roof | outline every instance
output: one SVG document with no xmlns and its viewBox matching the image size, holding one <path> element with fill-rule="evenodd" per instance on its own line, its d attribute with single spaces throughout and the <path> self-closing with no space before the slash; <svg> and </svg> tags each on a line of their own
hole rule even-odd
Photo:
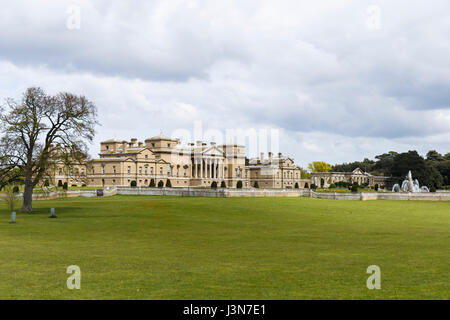
<svg viewBox="0 0 450 320">
<path fill-rule="evenodd" d="M 124 141 L 122 140 L 117 139 L 115 138 L 111 138 L 113 139 L 109 139 L 101 142 L 102 143 L 121 143 Z"/>
<path fill-rule="evenodd" d="M 173 141 L 177 139 L 173 139 L 164 135 L 163 134 L 163 133 L 158 134 L 160 135 L 154 136 L 152 137 L 145 140 L 145 141 L 149 141 L 164 140 L 169 140 Z"/>
</svg>

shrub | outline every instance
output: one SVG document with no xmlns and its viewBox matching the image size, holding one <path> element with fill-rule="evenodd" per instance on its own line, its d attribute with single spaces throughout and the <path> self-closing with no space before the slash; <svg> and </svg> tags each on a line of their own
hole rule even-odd
<svg viewBox="0 0 450 320">
<path fill-rule="evenodd" d="M 305 188 L 309 188 L 309 184 L 307 183 L 305 183 Z"/>
<path fill-rule="evenodd" d="M 311 189 L 315 190 L 316 188 L 317 190 L 317 186 L 313 183 L 312 185 L 311 183 Z"/>
<path fill-rule="evenodd" d="M 225 181 L 222 181 L 220 187 L 222 188 L 226 188 L 226 184 Z"/>
<path fill-rule="evenodd" d="M 68 190 L 68 183 L 66 182 L 65 181 L 62 187 L 63 187 L 63 190 Z"/>
<path fill-rule="evenodd" d="M 377 184 L 375 184 L 374 189 L 376 191 L 380 190 L 379 189 L 379 185 Z"/>
<path fill-rule="evenodd" d="M 172 187 L 170 179 L 167 179 L 166 183 L 166 187 L 171 188 Z"/>
<path fill-rule="evenodd" d="M 259 185 L 257 181 L 255 181 L 254 186 L 254 188 L 259 188 Z"/>
<path fill-rule="evenodd" d="M 330 184 L 329 188 L 336 188 L 336 186 L 333 182 L 332 184 Z"/>
<path fill-rule="evenodd" d="M 18 186 L 14 186 L 12 190 L 13 193 L 19 193 L 19 187 Z"/>
<path fill-rule="evenodd" d="M 137 183 L 134 179 L 132 182 L 131 180 L 130 186 L 134 188 L 135 187 L 137 186 Z"/>
<path fill-rule="evenodd" d="M 58 187 L 63 187 L 63 184 L 62 180 L 59 180 L 58 183 Z"/>
<path fill-rule="evenodd" d="M 46 187 L 50 187 L 48 186 L 50 185 L 49 180 L 45 180 L 44 182 L 44 186 Z"/>
<path fill-rule="evenodd" d="M 162 180 L 161 179 L 158 183 L 158 188 L 163 188 L 164 184 Z"/>
<path fill-rule="evenodd" d="M 87 185 L 86 184 L 82 184 L 82 187 L 87 187 Z"/>
<path fill-rule="evenodd" d="M 156 187 L 155 180 L 152 178 L 150 181 L 149 187 L 153 187 L 152 188 Z"/>
<path fill-rule="evenodd" d="M 294 187 L 295 189 L 299 189 L 299 184 L 296 182 Z"/>
<path fill-rule="evenodd" d="M 214 180 L 211 184 L 211 189 L 217 189 L 217 182 L 215 181 Z"/>
<path fill-rule="evenodd" d="M 436 192 L 436 188 L 434 185 L 432 187 L 431 185 L 430 192 L 434 192 L 432 193 Z"/>
<path fill-rule="evenodd" d="M 239 189 L 241 189 L 243 186 L 242 182 L 240 179 L 237 183 L 236 187 Z"/>
<path fill-rule="evenodd" d="M 352 186 L 350 190 L 352 191 L 350 192 L 358 192 L 358 183 L 355 182 Z"/>
<path fill-rule="evenodd" d="M 7 203 L 8 207 L 11 212 L 15 210 L 18 200 L 18 194 L 17 196 L 18 191 L 16 192 L 15 193 L 15 189 L 19 187 L 15 186 L 13 187 L 13 186 L 8 185 L 4 187 L 4 195 L 3 200 Z"/>
<path fill-rule="evenodd" d="M 72 184 L 72 187 L 77 187 L 77 185 L 76 184 Z"/>
</svg>

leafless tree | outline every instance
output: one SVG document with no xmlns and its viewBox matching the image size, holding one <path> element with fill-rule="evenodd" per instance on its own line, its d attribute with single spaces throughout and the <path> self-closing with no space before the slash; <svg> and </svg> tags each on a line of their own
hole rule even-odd
<svg viewBox="0 0 450 320">
<path fill-rule="evenodd" d="M 84 97 L 65 92 L 52 96 L 47 94 L 40 88 L 33 87 L 26 90 L 21 101 L 8 99 L 4 109 L 6 113 L 0 114 L 1 135 L 0 142 L 0 169 L 7 170 L 19 169 L 23 176 L 25 187 L 24 187 L 22 211 L 32 212 L 32 196 L 34 187 L 40 182 L 49 168 L 52 164 L 52 146 L 57 144 L 66 149 L 86 154 L 86 142 L 92 141 L 95 133 L 94 129 L 97 124 L 97 110 L 94 104 Z"/>
</svg>

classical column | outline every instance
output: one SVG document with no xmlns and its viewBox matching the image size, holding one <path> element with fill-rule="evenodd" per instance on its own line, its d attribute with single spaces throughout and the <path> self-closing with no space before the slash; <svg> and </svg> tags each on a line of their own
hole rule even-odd
<svg viewBox="0 0 450 320">
<path fill-rule="evenodd" d="M 211 159 L 208 159 L 208 179 L 211 179 Z"/>
<path fill-rule="evenodd" d="M 225 179 L 225 158 L 222 163 L 222 178 Z"/>
<path fill-rule="evenodd" d="M 197 178 L 198 174 L 198 167 L 197 160 L 198 159 L 194 158 L 194 178 Z"/>
<path fill-rule="evenodd" d="M 203 179 L 203 158 L 200 158 L 200 178 Z"/>
</svg>

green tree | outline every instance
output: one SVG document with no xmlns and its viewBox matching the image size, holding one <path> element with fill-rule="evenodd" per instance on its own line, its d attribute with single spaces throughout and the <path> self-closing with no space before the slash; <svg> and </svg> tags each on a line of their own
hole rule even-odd
<svg viewBox="0 0 450 320">
<path fill-rule="evenodd" d="M 312 172 L 316 173 L 317 172 L 329 172 L 331 169 L 331 165 L 328 164 L 328 163 L 320 161 L 314 161 L 308 165 L 308 167 L 311 171 Z"/>
<path fill-rule="evenodd" d="M 225 181 L 222 181 L 220 187 L 222 188 L 226 188 L 226 184 Z"/>
<path fill-rule="evenodd" d="M 254 188 L 259 188 L 259 185 L 257 181 L 255 181 L 254 186 Z"/>
<path fill-rule="evenodd" d="M 65 92 L 52 96 L 47 94 L 40 88 L 30 88 L 25 91 L 22 100 L 7 99 L 6 106 L 8 113 L 0 115 L 0 162 L 0 169 L 19 169 L 24 179 L 23 203 L 21 211 L 32 212 L 32 196 L 34 188 L 42 179 L 54 162 L 52 158 L 52 146 L 57 143 L 65 149 L 76 151 L 73 157 L 81 151 L 85 154 L 87 149 L 86 142 L 92 142 L 95 132 L 94 128 L 97 123 L 97 111 L 95 105 L 84 97 Z"/>
<path fill-rule="evenodd" d="M 172 187 L 170 179 L 167 179 L 166 183 L 166 187 L 171 188 Z"/>
<path fill-rule="evenodd" d="M 421 185 L 425 185 L 429 187 L 434 186 L 437 188 L 441 187 L 443 183 L 443 178 L 439 171 L 430 163 L 428 162 L 415 151 L 410 151 L 403 153 L 401 153 L 395 156 L 393 165 L 391 171 L 392 175 L 397 178 L 399 182 L 404 179 L 410 169 L 414 179 L 418 179 Z"/>
<path fill-rule="evenodd" d="M 243 184 L 241 180 L 240 179 L 237 183 L 236 188 L 241 189 L 243 186 Z"/>
<path fill-rule="evenodd" d="M 155 182 L 156 181 L 152 178 L 150 181 L 149 187 L 153 187 L 152 188 L 156 187 Z"/>
<path fill-rule="evenodd" d="M 217 189 L 217 182 L 215 181 L 214 180 L 211 184 L 211 189 Z"/>
</svg>

